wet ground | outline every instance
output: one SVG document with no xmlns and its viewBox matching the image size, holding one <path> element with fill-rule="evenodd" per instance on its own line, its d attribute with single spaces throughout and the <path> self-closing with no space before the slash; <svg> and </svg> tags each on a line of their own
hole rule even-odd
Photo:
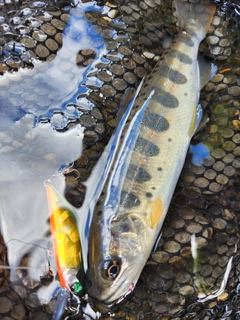
<svg viewBox="0 0 240 320">
<path fill-rule="evenodd" d="M 72 205 L 79 208 L 83 202 L 85 190 L 83 183 L 87 178 L 114 130 L 118 106 L 121 96 L 128 87 L 137 88 L 143 76 L 152 69 L 163 50 L 163 38 L 177 34 L 176 20 L 173 15 L 172 2 L 167 0 L 141 1 L 119 1 L 103 3 L 85 3 L 79 10 L 69 1 L 29 1 L 0 3 L 0 73 L 5 75 L 0 78 L 0 134 L 1 188 L 1 212 L 14 214 L 14 203 L 10 206 L 11 201 L 23 188 L 22 177 L 26 177 L 24 187 L 30 184 L 33 176 L 39 176 L 37 187 L 24 203 L 30 217 L 34 202 L 44 202 L 39 185 L 52 174 L 57 174 L 60 165 L 74 161 L 73 165 L 65 177 L 65 196 Z M 123 303 L 109 310 L 90 297 L 94 310 L 100 310 L 106 319 L 240 319 L 239 266 L 238 242 L 239 236 L 240 184 L 240 141 L 239 98 L 240 94 L 239 7 L 237 3 L 217 2 L 218 8 L 209 33 L 199 48 L 203 55 L 218 66 L 218 72 L 201 92 L 201 103 L 209 117 L 208 124 L 193 138 L 192 145 L 203 142 L 211 149 L 211 157 L 198 166 L 192 164 L 192 154 L 189 152 L 162 231 L 162 237 L 155 252 L 145 267 L 135 290 Z M 0 269 L 0 319 L 50 319 L 54 306 L 54 300 L 42 307 L 35 294 L 41 283 L 30 279 L 26 270 L 18 270 L 13 282 L 9 282 L 9 270 Z M 84 130 L 82 157 L 77 160 L 64 146 L 56 135 L 65 132 L 70 132 L 79 137 L 80 124 Z M 197 301 L 199 294 L 210 295 L 221 286 L 225 271 L 231 257 L 233 257 L 231 269 L 226 285 L 219 296 L 203 303 Z M 56 130 L 53 134 L 48 127 L 44 127 L 47 136 L 54 135 L 56 148 L 34 130 L 41 125 L 48 125 Z M 192 260 L 190 240 L 192 233 L 196 235 L 198 250 L 197 263 Z M 5 264 L 6 247 L 1 239 L 1 265 Z M 42 286 L 52 280 L 46 276 L 41 281 Z M 20 169 L 23 173 L 18 177 L 20 181 L 15 182 L 16 174 Z M 8 240 L 17 235 L 7 232 Z M 34 58 L 47 62 L 39 65 Z M 88 278 L 86 289 L 92 284 Z M 28 264 L 27 254 L 23 263 Z M 17 120 L 20 128 L 13 125 Z M 9 251 L 14 253 L 15 244 Z M 50 171 L 49 162 L 54 164 Z M 34 209 L 36 216 L 40 212 Z M 26 227 L 31 230 L 29 222 Z"/>
</svg>

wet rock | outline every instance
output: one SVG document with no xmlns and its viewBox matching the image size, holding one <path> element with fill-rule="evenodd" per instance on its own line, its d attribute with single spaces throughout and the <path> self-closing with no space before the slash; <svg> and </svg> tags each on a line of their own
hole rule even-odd
<svg viewBox="0 0 240 320">
<path fill-rule="evenodd" d="M 8 312 L 12 309 L 12 303 L 10 299 L 4 297 L 0 297 L 0 314 L 4 314 Z"/>
<path fill-rule="evenodd" d="M 18 295 L 21 299 L 25 299 L 27 297 L 27 293 L 26 288 L 20 285 L 13 285 L 13 289 Z"/>
<path fill-rule="evenodd" d="M 26 301 L 27 306 L 31 307 L 32 308 L 36 308 L 40 306 L 41 305 L 39 301 L 36 293 L 35 292 L 31 292 L 33 293 L 30 293 L 27 300 Z"/>
<path fill-rule="evenodd" d="M 19 320 L 24 319 L 26 314 L 26 310 L 24 306 L 22 304 L 18 304 L 14 306 L 11 312 L 11 316 L 15 319 Z"/>
</svg>

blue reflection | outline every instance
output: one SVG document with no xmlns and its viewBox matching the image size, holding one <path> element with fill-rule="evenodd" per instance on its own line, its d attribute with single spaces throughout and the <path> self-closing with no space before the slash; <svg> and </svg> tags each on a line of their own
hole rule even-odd
<svg viewBox="0 0 240 320">
<path fill-rule="evenodd" d="M 210 157 L 210 152 L 206 146 L 202 143 L 198 143 L 197 145 L 190 145 L 190 151 L 192 154 L 192 163 L 195 165 L 199 166 L 203 164 L 204 159 Z"/>
</svg>

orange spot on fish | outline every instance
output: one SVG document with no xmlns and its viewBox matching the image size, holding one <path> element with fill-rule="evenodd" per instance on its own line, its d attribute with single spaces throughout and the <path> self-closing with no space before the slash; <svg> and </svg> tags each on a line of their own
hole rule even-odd
<svg viewBox="0 0 240 320">
<path fill-rule="evenodd" d="M 156 119 L 156 123 L 159 123 L 161 121 L 158 119 Z"/>
<path fill-rule="evenodd" d="M 153 229 L 158 225 L 161 220 L 163 216 L 163 201 L 161 196 L 154 201 L 153 201 L 150 207 L 150 214 L 148 218 L 148 219 L 150 223 L 151 228 Z"/>
<path fill-rule="evenodd" d="M 172 84 L 171 89 L 174 89 L 176 87 L 173 85 Z"/>
<path fill-rule="evenodd" d="M 185 78 L 182 78 L 181 81 L 184 82 L 185 80 Z"/>
<path fill-rule="evenodd" d="M 147 161 L 145 159 L 141 159 L 140 162 L 142 164 L 143 164 Z"/>
<path fill-rule="evenodd" d="M 169 121 L 167 122 L 172 122 L 172 119 L 170 118 L 166 119 Z"/>
<path fill-rule="evenodd" d="M 160 82 L 163 83 L 164 83 L 164 79 L 160 79 Z"/>
<path fill-rule="evenodd" d="M 147 146 L 145 144 L 143 148 L 146 149 L 147 149 Z"/>
</svg>

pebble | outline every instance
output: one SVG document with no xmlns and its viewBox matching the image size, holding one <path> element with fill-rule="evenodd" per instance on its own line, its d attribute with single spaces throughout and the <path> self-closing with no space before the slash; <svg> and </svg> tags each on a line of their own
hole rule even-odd
<svg viewBox="0 0 240 320">
<path fill-rule="evenodd" d="M 26 315 L 26 311 L 25 307 L 21 304 L 15 304 L 11 312 L 11 316 L 15 319 L 17 320 L 21 320 L 24 319 L 25 315 Z"/>
<path fill-rule="evenodd" d="M 48 23 L 45 24 L 44 23 L 41 27 L 41 30 L 46 34 L 50 36 L 54 36 L 55 35 L 57 31 L 55 27 L 52 25 Z"/>
<path fill-rule="evenodd" d="M 10 299 L 4 297 L 0 297 L 0 314 L 3 314 L 9 312 L 12 308 L 12 303 Z"/>
<path fill-rule="evenodd" d="M 26 303 L 29 307 L 33 308 L 37 308 L 41 306 L 40 302 L 39 301 L 36 293 L 34 292 L 30 293 L 28 296 L 28 300 L 27 298 Z"/>
<path fill-rule="evenodd" d="M 25 299 L 27 296 L 27 292 L 25 287 L 20 285 L 13 285 L 13 289 L 18 295 L 21 299 Z"/>
</svg>

